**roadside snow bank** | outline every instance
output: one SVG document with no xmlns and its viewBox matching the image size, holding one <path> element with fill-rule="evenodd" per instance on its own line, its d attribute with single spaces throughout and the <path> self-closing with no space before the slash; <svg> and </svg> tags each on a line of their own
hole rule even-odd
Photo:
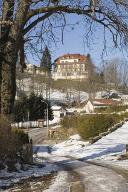
<svg viewBox="0 0 128 192">
<path fill-rule="evenodd" d="M 53 149 L 52 154 L 62 156 L 71 156 L 75 158 L 79 158 L 85 160 L 90 160 L 100 158 L 104 156 L 111 156 L 111 154 L 120 153 L 120 154 L 125 151 L 125 145 L 128 144 L 128 122 L 126 122 L 119 128 L 115 131 L 106 136 L 99 140 L 95 143 L 91 145 L 90 146 L 88 142 L 81 141 L 79 136 L 77 135 L 74 136 L 69 138 L 68 140 L 64 142 L 53 146 Z"/>
<path fill-rule="evenodd" d="M 77 134 L 78 135 L 74 135 L 70 137 L 69 138 L 69 139 L 61 143 L 54 145 L 52 149 L 52 154 L 55 155 L 55 154 L 61 156 L 73 156 L 73 154 L 76 154 L 79 150 L 79 152 L 82 151 L 80 152 L 84 151 L 87 146 L 88 144 L 89 146 L 89 142 L 82 141 L 80 136 Z"/>
</svg>

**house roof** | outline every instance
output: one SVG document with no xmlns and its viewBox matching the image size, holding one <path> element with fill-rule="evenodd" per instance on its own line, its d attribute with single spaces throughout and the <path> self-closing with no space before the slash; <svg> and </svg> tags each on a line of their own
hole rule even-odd
<svg viewBox="0 0 128 192">
<path fill-rule="evenodd" d="M 95 106 L 111 106 L 120 104 L 120 102 L 112 99 L 94 99 L 93 101 L 92 99 L 92 104 Z"/>
<path fill-rule="evenodd" d="M 80 108 L 82 108 L 89 102 L 93 103 L 92 104 L 92 105 L 97 106 L 111 106 L 118 105 L 122 102 L 116 100 L 110 99 L 90 99 L 86 101 L 82 103 L 81 102 Z"/>
<path fill-rule="evenodd" d="M 53 106 L 51 107 L 53 111 L 54 109 L 56 111 L 57 109 L 57 111 L 61 109 L 61 106 Z"/>
<path fill-rule="evenodd" d="M 53 111 L 57 111 L 62 110 L 60 109 L 67 110 L 63 107 L 61 106 L 57 106 L 55 105 L 51 107 Z"/>
<path fill-rule="evenodd" d="M 85 55 L 77 54 L 66 54 L 64 55 L 59 57 L 54 61 L 58 64 L 60 64 L 60 60 L 73 59 L 79 59 L 80 64 L 82 62 L 86 62 L 87 61 L 87 57 Z"/>
</svg>

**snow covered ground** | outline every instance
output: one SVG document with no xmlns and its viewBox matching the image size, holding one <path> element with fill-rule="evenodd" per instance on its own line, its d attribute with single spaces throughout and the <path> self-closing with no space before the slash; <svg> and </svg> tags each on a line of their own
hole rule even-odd
<svg viewBox="0 0 128 192">
<path fill-rule="evenodd" d="M 7 169 L 4 169 L 0 171 L 0 188 L 4 188 L 6 186 L 10 186 L 12 184 L 17 183 L 24 179 L 27 179 L 31 177 L 38 177 L 46 175 L 52 173 L 50 172 L 54 172 L 58 171 L 58 167 L 55 165 L 48 163 L 44 162 L 46 163 L 42 163 L 42 168 L 40 163 L 40 165 L 27 166 L 29 165 L 24 166 L 24 170 L 20 169 L 20 167 L 18 164 L 19 168 L 17 166 L 17 171 L 15 172 L 8 172 Z"/>
<path fill-rule="evenodd" d="M 125 153 L 125 145 L 128 144 L 128 122 L 125 122 L 123 126 L 118 129 L 114 132 L 104 137 L 95 143 L 91 145 L 87 142 L 81 140 L 80 136 L 78 135 L 71 136 L 68 140 L 58 144 L 54 145 L 51 149 L 51 152 L 49 146 L 39 145 L 34 146 L 33 151 L 34 149 L 34 157 L 39 166 L 27 166 L 24 171 L 19 169 L 19 171 L 17 172 L 13 172 L 9 173 L 6 169 L 0 171 L 0 187 L 10 185 L 11 183 L 15 183 L 19 181 L 21 179 L 27 178 L 33 176 L 37 177 L 45 174 L 49 174 L 50 172 L 60 170 L 55 162 L 61 162 L 66 161 L 71 159 L 69 158 L 74 158 L 79 160 L 81 161 L 92 160 L 96 160 L 109 163 L 109 164 L 113 164 L 128 170 L 128 160 L 120 160 L 119 162 L 118 158 L 121 154 Z M 41 167 L 40 165 L 44 165 Z M 53 164 L 51 163 L 54 162 Z"/>
<path fill-rule="evenodd" d="M 88 142 L 81 141 L 79 136 L 70 137 L 69 140 L 59 144 L 54 145 L 53 148 L 52 154 L 60 156 L 71 156 L 75 158 L 83 158 L 84 160 L 101 159 L 105 159 L 103 160 L 110 159 L 114 159 L 113 155 L 118 154 L 124 153 L 125 151 L 126 144 L 128 144 L 128 122 L 125 122 L 124 125 L 115 131 L 104 137 L 95 143 L 91 145 L 90 146 Z"/>
</svg>

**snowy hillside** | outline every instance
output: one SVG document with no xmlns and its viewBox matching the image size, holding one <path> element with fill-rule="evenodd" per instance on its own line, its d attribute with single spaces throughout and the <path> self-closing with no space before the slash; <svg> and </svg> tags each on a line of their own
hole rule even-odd
<svg viewBox="0 0 128 192">
<path fill-rule="evenodd" d="M 89 94 L 87 92 L 75 90 L 76 89 L 71 89 L 71 87 L 69 87 L 65 92 L 62 86 L 62 89 L 56 89 L 50 88 L 50 100 L 52 101 L 65 102 L 69 101 L 71 102 L 75 101 L 79 101 L 81 102 L 85 101 L 89 98 Z M 47 90 L 46 83 L 45 83 L 42 81 L 40 81 L 40 83 L 36 80 L 33 79 L 29 77 L 30 78 L 17 79 L 17 96 L 20 96 L 20 93 L 23 92 L 28 95 L 30 94 L 34 87 L 35 94 L 42 95 L 43 98 L 46 98 L 47 92 Z M 127 102 L 128 104 L 128 96 L 126 95 L 121 94 L 115 90 L 102 90 L 104 91 L 99 91 L 92 95 L 93 96 L 98 99 L 103 98 L 108 98 L 112 96 L 113 95 L 117 95 Z"/>
<path fill-rule="evenodd" d="M 56 144 L 53 148 L 52 154 L 56 155 L 65 156 L 71 156 L 77 158 L 82 158 L 85 160 L 100 158 L 104 156 L 105 157 L 111 156 L 114 153 L 122 153 L 125 149 L 125 145 L 128 144 L 128 122 L 125 122 L 124 125 L 115 131 L 104 137 L 95 143 L 91 145 L 88 145 L 90 144 L 86 142 L 82 142 L 78 136 L 74 137 L 70 137 L 69 140 L 59 144 Z"/>
</svg>

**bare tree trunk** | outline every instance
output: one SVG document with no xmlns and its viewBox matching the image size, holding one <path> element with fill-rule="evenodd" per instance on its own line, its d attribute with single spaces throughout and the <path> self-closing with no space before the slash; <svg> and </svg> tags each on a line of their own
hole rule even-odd
<svg viewBox="0 0 128 192">
<path fill-rule="evenodd" d="M 2 67 L 2 63 L 1 50 L 0 53 L 0 113 L 1 111 L 1 84 L 2 80 L 1 73 Z"/>
<path fill-rule="evenodd" d="M 0 98 L 1 108 L 0 112 L 5 115 L 10 114 L 12 113 L 14 102 L 16 91 L 16 64 L 18 57 L 18 52 L 20 49 L 21 40 L 23 43 L 23 36 L 22 31 L 24 27 L 24 23 L 29 7 L 29 2 L 32 0 L 27 1 L 25 0 L 21 0 L 18 5 L 18 10 L 17 10 L 15 22 L 12 23 L 12 25 L 6 26 L 6 25 L 2 27 L 3 38 L 2 36 L 0 40 L 3 44 L 0 47 L 1 54 L 2 58 L 0 62 L 1 66 L 0 89 L 1 87 Z M 7 1 L 9 0 L 4 0 L 3 3 L 3 10 L 2 17 L 3 21 L 13 21 L 14 12 L 15 4 L 15 0 Z M 23 49 L 23 44 L 22 47 Z"/>
<path fill-rule="evenodd" d="M 10 36 L 9 40 L 3 52 L 4 56 L 4 59 L 2 60 L 1 77 L 2 77 L 1 84 L 1 113 L 4 114 L 10 114 L 12 111 L 15 97 L 16 89 L 16 82 L 15 77 L 16 79 L 16 68 L 17 54 L 16 43 L 14 38 L 12 37 L 14 36 Z"/>
</svg>

